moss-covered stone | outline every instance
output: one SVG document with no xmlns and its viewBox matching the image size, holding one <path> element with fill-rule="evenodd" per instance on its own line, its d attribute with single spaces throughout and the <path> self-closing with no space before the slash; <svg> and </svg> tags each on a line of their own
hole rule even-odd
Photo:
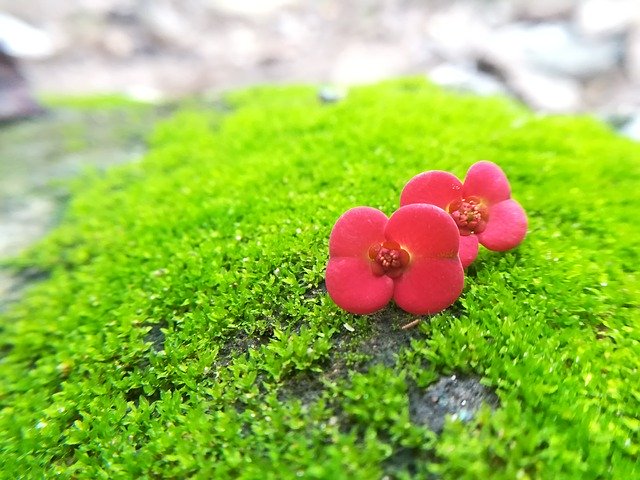
<svg viewBox="0 0 640 480">
<path fill-rule="evenodd" d="M 2 471 L 68 478 L 370 478 L 436 475 L 445 478 L 633 478 L 639 475 L 640 333 L 637 272 L 639 227 L 633 212 L 640 199 L 640 148 L 590 118 L 538 117 L 502 99 L 480 99 L 446 93 L 415 79 L 354 89 L 346 100 L 331 105 L 319 103 L 312 87 L 257 88 L 228 95 L 229 113 L 185 110 L 158 127 L 143 162 L 114 168 L 104 177 L 84 177 L 59 228 L 15 264 L 16 268 L 35 268 L 50 273 L 2 317 L 0 438 Z M 399 327 L 413 319 L 393 308 L 371 318 L 348 315 L 333 305 L 322 288 L 329 231 L 340 214 L 351 206 L 370 205 L 391 214 L 404 183 L 421 170 L 446 169 L 459 176 L 477 159 L 495 160 L 508 174 L 515 197 L 529 213 L 530 233 L 520 248 L 502 255 L 484 251 L 469 269 L 464 294 L 453 307 L 425 321 L 410 334 Z M 499 399 L 498 409 L 482 408 L 474 419 L 448 419 L 439 437 L 424 423 L 414 423 L 408 401 L 443 375 L 477 376 Z M 383 342 L 385 322 L 397 349 L 395 357 Z"/>
</svg>

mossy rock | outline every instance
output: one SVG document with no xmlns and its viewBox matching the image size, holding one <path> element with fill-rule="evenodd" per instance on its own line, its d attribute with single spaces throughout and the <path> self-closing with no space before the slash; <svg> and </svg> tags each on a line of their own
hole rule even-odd
<svg viewBox="0 0 640 480">
<path fill-rule="evenodd" d="M 539 117 L 503 99 L 481 99 L 447 93 L 414 78 L 354 89 L 344 101 L 322 105 L 311 87 L 256 88 L 227 96 L 228 111 L 186 109 L 158 127 L 145 160 L 82 179 L 61 225 L 43 242 L 13 264 L 13 268 L 38 269 L 48 274 L 1 318 L 0 459 L 4 478 L 294 478 L 347 479 L 398 478 L 637 478 L 640 474 L 640 339 L 637 206 L 640 202 L 640 145 L 619 137 L 591 118 Z M 369 205 L 392 214 L 404 183 L 420 171 L 443 168 L 461 176 L 479 158 L 497 162 L 510 178 L 513 194 L 529 214 L 530 232 L 521 246 L 507 254 L 484 251 L 468 270 L 463 295 L 452 307 L 407 332 L 400 327 L 414 319 L 392 307 L 371 317 L 345 314 L 330 301 L 323 287 L 329 231 L 339 215 L 352 206 Z M 440 433 L 417 421 L 409 402 L 422 398 L 426 388 L 452 376 L 480 380 L 487 392 L 485 405 L 471 417 L 448 417 Z"/>
</svg>

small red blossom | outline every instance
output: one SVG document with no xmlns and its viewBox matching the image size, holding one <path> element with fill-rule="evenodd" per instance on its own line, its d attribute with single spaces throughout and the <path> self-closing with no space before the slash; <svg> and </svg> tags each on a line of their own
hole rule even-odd
<svg viewBox="0 0 640 480">
<path fill-rule="evenodd" d="M 488 161 L 480 161 L 470 167 L 463 183 L 451 173 L 435 170 L 422 173 L 416 176 L 407 183 L 402 192 L 400 202 L 401 206 L 413 204 L 433 204 L 443 209 L 450 214 L 458 227 L 460 236 L 460 249 L 459 253 L 462 264 L 465 268 L 473 262 L 477 256 L 479 243 L 493 251 L 506 251 L 519 245 L 525 237 L 527 229 L 527 216 L 519 203 L 511 198 L 511 189 L 505 174 L 496 164 Z"/>
<path fill-rule="evenodd" d="M 459 236 L 456 224 L 446 212 L 432 205 L 418 204 L 399 208 L 389 219 L 382 211 L 369 207 L 357 207 L 349 210 L 340 217 L 334 226 L 329 239 L 329 260 L 326 273 L 326 287 L 331 298 L 341 308 L 355 314 L 369 314 L 384 308 L 392 298 L 400 308 L 415 315 L 432 314 L 447 308 L 460 296 L 464 282 L 464 272 L 458 256 Z"/>
</svg>

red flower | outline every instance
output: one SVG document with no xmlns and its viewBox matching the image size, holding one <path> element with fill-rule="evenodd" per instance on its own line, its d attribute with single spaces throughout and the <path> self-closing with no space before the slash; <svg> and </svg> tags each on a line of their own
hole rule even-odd
<svg viewBox="0 0 640 480">
<path fill-rule="evenodd" d="M 518 246 L 525 237 L 527 228 L 527 217 L 521 205 L 511 198 L 510 185 L 503 171 L 494 163 L 487 161 L 480 161 L 470 167 L 463 183 L 450 173 L 442 171 L 430 171 L 417 175 L 407 183 L 401 194 L 400 205 L 423 203 L 436 205 L 448 212 L 457 224 L 460 234 L 460 259 L 465 268 L 473 262 L 477 256 L 479 243 L 493 251 L 505 251 Z"/>
<path fill-rule="evenodd" d="M 369 207 L 357 207 L 349 210 L 340 217 L 334 226 L 329 241 L 329 259 L 326 275 L 326 284 L 329 295 L 339 307 L 356 314 L 369 314 L 381 309 L 392 299 L 400 308 L 417 315 L 436 313 L 450 306 L 460 295 L 464 282 L 462 266 L 458 257 L 459 234 L 454 221 L 442 209 L 429 205 L 410 205 L 399 209 L 389 218 L 379 210 Z"/>
</svg>

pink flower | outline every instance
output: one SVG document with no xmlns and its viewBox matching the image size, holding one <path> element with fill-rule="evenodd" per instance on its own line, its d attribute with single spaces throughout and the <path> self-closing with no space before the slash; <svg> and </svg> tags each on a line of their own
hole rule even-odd
<svg viewBox="0 0 640 480">
<path fill-rule="evenodd" d="M 399 307 L 412 314 L 419 315 L 436 313 L 450 306 L 459 296 L 463 288 L 464 274 L 458 255 L 459 235 L 455 223 L 445 211 L 431 205 L 409 205 L 398 210 L 389 218 L 382 212 L 372 207 L 356 207 L 345 212 L 334 225 L 329 242 L 329 260 L 326 273 L 326 284 L 329 295 L 339 307 L 356 314 L 369 314 L 382 309 L 392 298 Z"/>
<path fill-rule="evenodd" d="M 401 206 L 420 203 L 436 205 L 450 214 L 459 228 L 460 236 L 460 259 L 465 268 L 473 262 L 477 256 L 479 243 L 493 251 L 505 251 L 518 246 L 525 237 L 527 229 L 527 217 L 521 205 L 511 198 L 510 185 L 503 171 L 494 163 L 487 161 L 480 161 L 470 167 L 463 183 L 450 173 L 442 171 L 428 171 L 416 176 L 407 183 L 402 192 L 400 202 Z"/>
</svg>

